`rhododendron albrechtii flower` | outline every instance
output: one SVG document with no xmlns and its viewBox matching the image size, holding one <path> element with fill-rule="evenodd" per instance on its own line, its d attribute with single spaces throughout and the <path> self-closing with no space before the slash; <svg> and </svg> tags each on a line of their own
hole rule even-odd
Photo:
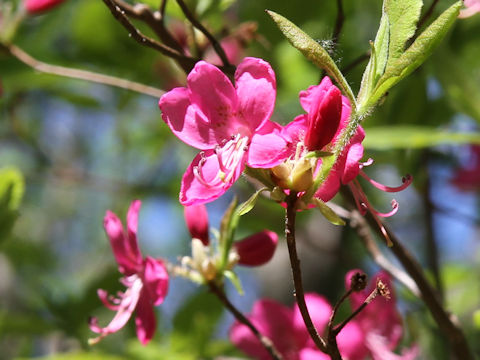
<svg viewBox="0 0 480 360">
<path fill-rule="evenodd" d="M 28 13 L 33 14 L 35 14 L 43 12 L 49 10 L 65 1 L 66 0 L 24 0 L 23 4 Z"/>
<path fill-rule="evenodd" d="M 280 133 L 281 126 L 269 120 L 273 112 L 276 94 L 276 85 L 275 74 L 268 63 L 260 59 L 250 57 L 243 60 L 239 65 L 235 73 L 235 87 L 231 82 L 218 68 L 204 61 L 198 62 L 187 78 L 187 87 L 175 88 L 161 97 L 159 104 L 163 119 L 178 138 L 187 144 L 201 150 L 183 175 L 179 199 L 183 205 L 193 205 L 213 201 L 224 193 L 241 175 L 246 165 L 253 168 L 269 168 L 281 163 L 280 155 L 287 145 Z"/>
<path fill-rule="evenodd" d="M 104 337 L 121 329 L 128 321 L 134 312 L 136 312 L 135 320 L 138 340 L 143 344 L 148 343 L 153 336 L 156 328 L 156 320 L 153 307 L 161 304 L 167 294 L 169 278 L 166 268 L 162 260 L 149 257 L 143 258 L 138 246 L 137 236 L 138 216 L 141 205 L 141 201 L 137 200 L 132 202 L 127 215 L 127 228 L 125 232 L 120 220 L 114 213 L 107 211 L 104 220 L 104 226 L 112 248 L 120 272 L 124 275 L 120 282 L 127 287 L 125 291 L 118 293 L 117 297 L 109 296 L 106 291 L 99 289 L 98 294 L 100 299 L 106 307 L 117 313 L 106 327 L 100 327 L 96 318 L 90 318 L 90 329 L 100 335 L 88 341 L 92 344 L 97 343 Z"/>
</svg>

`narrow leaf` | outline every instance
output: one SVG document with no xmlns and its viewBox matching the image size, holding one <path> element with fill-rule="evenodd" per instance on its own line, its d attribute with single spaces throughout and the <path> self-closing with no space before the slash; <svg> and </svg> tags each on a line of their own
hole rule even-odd
<svg viewBox="0 0 480 360">
<path fill-rule="evenodd" d="M 263 187 L 255 192 L 248 200 L 243 203 L 239 205 L 235 212 L 234 216 L 238 216 L 239 217 L 244 215 L 253 209 L 260 194 L 265 191 L 269 189 L 265 187 Z M 235 218 L 234 221 L 236 220 Z"/>
<path fill-rule="evenodd" d="M 389 66 L 385 73 L 380 79 L 374 90 L 372 96 L 369 98 L 367 107 L 374 106 L 385 93 L 393 86 L 411 73 L 423 63 L 431 54 L 455 21 L 462 5 L 461 0 L 442 13 L 414 42 L 396 61 Z"/>
<path fill-rule="evenodd" d="M 335 225 L 345 225 L 345 224 L 344 220 L 339 217 L 326 203 L 321 200 L 317 198 L 313 198 L 312 201 L 317 207 L 325 218 L 330 222 Z"/>
<path fill-rule="evenodd" d="M 239 277 L 232 271 L 231 270 L 227 270 L 223 272 L 223 273 L 226 278 L 230 280 L 230 281 L 234 286 L 239 294 L 242 295 L 244 294 L 243 288 L 240 281 Z"/>
<path fill-rule="evenodd" d="M 356 102 L 352 91 L 346 80 L 327 51 L 308 35 L 286 18 L 268 9 L 267 12 L 272 18 L 289 42 L 307 58 L 320 68 L 325 70 L 339 85 L 350 100 L 351 104 L 355 108 Z"/>
</svg>

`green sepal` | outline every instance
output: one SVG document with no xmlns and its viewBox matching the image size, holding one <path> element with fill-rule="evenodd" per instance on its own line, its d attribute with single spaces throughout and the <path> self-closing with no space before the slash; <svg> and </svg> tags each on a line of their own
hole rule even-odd
<svg viewBox="0 0 480 360">
<path fill-rule="evenodd" d="M 339 217 L 326 203 L 321 200 L 317 198 L 312 198 L 312 202 L 320 211 L 325 218 L 331 223 L 335 225 L 339 225 L 343 226 L 346 224 L 344 220 Z"/>
<path fill-rule="evenodd" d="M 327 151 L 310 151 L 312 152 L 308 152 L 304 157 L 305 158 L 322 158 L 329 157 L 335 155 L 331 152 Z"/>
<path fill-rule="evenodd" d="M 263 187 L 255 192 L 250 198 L 238 206 L 236 210 L 235 211 L 233 219 L 234 224 L 237 225 L 239 217 L 244 215 L 250 211 L 252 210 L 256 203 L 258 198 L 261 193 L 268 190 L 268 188 L 267 187 Z"/>
</svg>

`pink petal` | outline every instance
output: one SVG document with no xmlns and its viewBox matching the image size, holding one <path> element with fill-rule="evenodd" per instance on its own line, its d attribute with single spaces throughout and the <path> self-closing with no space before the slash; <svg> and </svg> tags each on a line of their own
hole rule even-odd
<svg viewBox="0 0 480 360">
<path fill-rule="evenodd" d="M 114 255 L 119 266 L 119 271 L 126 275 L 131 275 L 137 272 L 139 265 L 137 261 L 137 253 L 133 252 L 129 245 L 129 242 L 124 233 L 122 224 L 118 217 L 113 213 L 107 210 L 104 220 L 104 227 L 110 242 Z"/>
<path fill-rule="evenodd" d="M 143 285 L 142 281 L 137 277 L 132 283 L 130 287 L 126 289 L 125 293 L 123 295 L 116 314 L 109 324 L 103 328 L 99 327 L 96 318 L 91 319 L 90 325 L 90 329 L 95 332 L 102 335 L 98 338 L 93 340 L 94 343 L 107 335 L 118 331 L 127 323 L 136 307 L 139 300 Z"/>
<path fill-rule="evenodd" d="M 159 107 L 162 112 L 162 118 L 172 131 L 180 140 L 193 147 L 204 150 L 211 149 L 223 139 L 229 138 L 231 131 L 227 128 L 213 128 L 209 119 L 196 106 L 191 104 L 190 97 L 190 91 L 186 88 L 175 88 L 161 97 L 159 101 Z"/>
<path fill-rule="evenodd" d="M 412 360 L 416 359 L 419 354 L 419 350 L 417 346 L 414 346 L 408 349 L 404 349 L 402 352 L 402 355 L 395 354 L 390 347 L 386 338 L 376 333 L 372 332 L 367 335 L 366 340 L 366 345 L 370 351 L 372 356 L 372 360 Z"/>
<path fill-rule="evenodd" d="M 365 345 L 365 336 L 361 328 L 356 321 L 352 320 L 342 330 L 337 337 L 337 341 L 338 347 L 342 356 L 347 359 L 352 360 L 364 360 L 368 353 L 368 349 Z"/>
<path fill-rule="evenodd" d="M 336 195 L 340 188 L 341 183 L 340 178 L 341 175 L 335 166 L 331 170 L 326 180 L 324 181 L 315 194 L 315 196 L 325 202 L 329 201 Z"/>
<path fill-rule="evenodd" d="M 305 135 L 308 129 L 308 116 L 305 114 L 298 116 L 292 121 L 283 127 L 282 132 L 282 136 L 290 142 L 294 144 L 304 140 Z M 293 154 L 295 151 L 295 146 L 292 146 Z"/>
<path fill-rule="evenodd" d="M 238 128 L 245 125 L 245 121 L 237 115 L 238 106 L 237 101 L 237 95 L 233 86 L 229 79 L 216 67 L 204 61 L 199 61 L 187 77 L 187 82 L 190 93 L 189 97 L 191 102 L 206 118 L 210 127 L 218 134 L 217 138 L 227 139 L 238 132 Z"/>
<path fill-rule="evenodd" d="M 209 202 L 215 200 L 226 192 L 240 176 L 243 171 L 245 165 L 245 161 L 241 159 L 235 168 L 230 169 L 231 175 L 229 181 L 224 181 L 219 177 L 220 171 L 218 158 L 212 149 L 204 152 L 197 155 L 187 169 L 183 177 L 180 192 L 180 203 L 185 206 L 196 205 Z M 203 179 L 199 179 L 194 173 L 194 169 L 198 166 L 203 157 L 205 161 L 201 167 L 201 171 L 203 175 Z"/>
<path fill-rule="evenodd" d="M 209 230 L 208 215 L 206 207 L 203 204 L 201 205 L 184 206 L 184 215 L 187 227 L 192 237 L 201 240 L 204 245 L 209 245 Z"/>
<path fill-rule="evenodd" d="M 142 255 L 139 249 L 138 244 L 137 238 L 138 220 L 139 213 L 141 206 L 141 200 L 134 200 L 131 204 L 127 213 L 127 226 L 128 244 L 131 254 L 135 257 L 137 265 L 142 262 Z"/>
<path fill-rule="evenodd" d="M 112 304 L 111 300 L 110 302 L 110 297 L 106 291 L 102 289 L 98 289 L 97 292 L 97 294 L 99 298 L 102 302 L 104 306 L 113 311 L 118 311 L 119 309 L 119 304 Z"/>
<path fill-rule="evenodd" d="M 292 328 L 292 311 L 287 307 L 272 300 L 264 299 L 255 303 L 252 312 L 248 317 L 261 333 L 270 338 L 280 353 L 288 360 L 288 354 L 295 354 L 299 351 L 300 347 Z M 270 360 L 271 358 L 267 352 L 250 330 L 244 325 L 236 322 L 230 330 L 229 335 L 230 339 L 234 344 L 248 355 L 258 359 Z"/>
<path fill-rule="evenodd" d="M 240 258 L 239 260 L 239 264 L 249 266 L 259 266 L 265 264 L 273 257 L 278 241 L 278 235 L 272 231 L 264 230 L 264 231 L 257 233 L 235 243 L 234 246 Z"/>
<path fill-rule="evenodd" d="M 324 297 L 314 293 L 305 293 L 305 299 L 310 316 L 316 328 L 320 335 L 323 335 L 323 333 L 331 315 L 332 307 Z M 309 346 L 314 347 L 315 345 L 309 335 L 297 304 L 295 304 L 293 311 L 294 312 L 293 319 L 296 333 L 302 334 L 307 340 Z"/>
<path fill-rule="evenodd" d="M 332 358 L 326 354 L 318 350 L 311 348 L 303 348 L 299 353 L 299 360 L 329 360 Z"/>
<path fill-rule="evenodd" d="M 346 184 L 354 179 L 358 175 L 360 171 L 359 162 L 363 156 L 364 151 L 363 146 L 361 143 L 365 137 L 365 133 L 362 127 L 360 126 L 357 131 L 357 132 L 351 139 L 350 144 L 346 147 L 347 152 L 342 154 L 339 158 L 339 168 L 341 167 L 343 171 L 342 179 L 342 183 Z"/>
<path fill-rule="evenodd" d="M 48 10 L 58 5 L 64 1 L 65 0 L 24 0 L 24 5 L 28 13 L 33 14 L 40 13 Z"/>
<path fill-rule="evenodd" d="M 239 103 L 238 108 L 243 118 L 249 125 L 251 129 L 255 129 L 259 127 L 272 116 L 276 95 L 276 85 L 275 74 L 272 68 L 266 61 L 257 58 L 247 57 L 238 65 L 235 76 L 236 91 Z"/>
<path fill-rule="evenodd" d="M 163 262 L 163 261 L 151 258 L 152 257 L 147 256 L 144 263 L 144 282 L 146 293 L 147 293 L 151 303 L 156 306 L 160 305 L 163 301 L 168 291 L 169 280 L 169 276 L 166 267 Z"/>
<path fill-rule="evenodd" d="M 299 94 L 299 98 L 301 105 L 308 114 L 312 108 L 312 104 L 314 104 L 317 99 L 316 92 L 320 90 L 325 92 L 333 85 L 329 77 L 325 76 L 322 80 L 319 85 L 315 85 L 311 86 L 306 90 L 301 91 Z"/>
<path fill-rule="evenodd" d="M 147 296 L 142 293 L 140 297 L 136 311 L 136 316 L 135 320 L 137 337 L 142 344 L 145 345 L 152 339 L 156 329 L 156 319 L 152 304 Z"/>
<path fill-rule="evenodd" d="M 252 138 L 249 146 L 247 163 L 250 167 L 257 168 L 270 168 L 280 164 L 289 156 L 290 151 L 289 144 L 281 134 L 281 126 L 272 122 L 267 122 L 265 126 L 263 126 L 261 130 L 255 133 Z"/>
</svg>

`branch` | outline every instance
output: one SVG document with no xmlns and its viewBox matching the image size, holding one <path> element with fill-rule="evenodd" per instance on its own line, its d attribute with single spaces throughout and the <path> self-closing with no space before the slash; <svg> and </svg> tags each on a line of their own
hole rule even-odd
<svg viewBox="0 0 480 360">
<path fill-rule="evenodd" d="M 417 33 L 419 30 L 426 21 L 433 13 L 434 9 L 439 1 L 440 0 L 433 0 L 432 4 L 430 6 L 424 15 L 422 16 L 417 25 Z"/>
<path fill-rule="evenodd" d="M 308 332 L 317 347 L 323 352 L 327 353 L 327 346 L 323 338 L 321 338 L 311 319 L 305 300 L 302 279 L 300 264 L 296 250 L 295 231 L 297 193 L 292 191 L 286 200 L 287 205 L 286 209 L 285 228 L 285 233 L 292 271 L 293 279 L 295 290 L 294 294 L 300 311 Z"/>
<path fill-rule="evenodd" d="M 226 296 L 223 290 L 218 287 L 214 282 L 208 282 L 208 285 L 212 293 L 214 293 L 230 312 L 234 315 L 237 320 L 247 326 L 257 338 L 269 353 L 274 360 L 282 360 L 283 358 L 275 347 L 272 341 L 267 337 L 261 334 L 257 328 L 251 323 L 249 319 L 242 314 L 229 300 Z"/>
<path fill-rule="evenodd" d="M 195 59 L 187 56 L 174 49 L 146 36 L 132 24 L 125 14 L 125 11 L 118 6 L 114 0 L 102 0 L 109 9 L 116 20 L 120 22 L 129 33 L 130 36 L 139 43 L 158 51 L 168 57 L 172 58 L 185 65 L 184 71 L 188 73 L 199 59 Z"/>
<path fill-rule="evenodd" d="M 215 51 L 221 59 L 223 64 L 226 69 L 230 69 L 230 72 L 233 73 L 234 67 L 230 63 L 221 45 L 216 39 L 196 18 L 190 11 L 186 5 L 183 0 L 177 0 L 178 5 L 180 6 L 184 14 L 191 24 L 205 35 L 212 45 Z"/>
<path fill-rule="evenodd" d="M 71 78 L 79 79 L 101 84 L 108 85 L 129 90 L 148 95 L 157 98 L 161 97 L 165 93 L 163 90 L 139 83 L 115 77 L 97 73 L 84 70 L 76 69 L 48 64 L 35 59 L 20 48 L 12 44 L 8 45 L 0 44 L 0 49 L 4 50 L 25 64 L 40 72 Z"/>
<path fill-rule="evenodd" d="M 334 45 L 338 44 L 339 37 L 343 27 L 343 24 L 345 19 L 342 0 L 337 0 L 337 16 L 333 35 L 332 39 L 334 43 Z"/>
<path fill-rule="evenodd" d="M 350 63 L 341 69 L 342 74 L 346 74 L 365 61 L 369 59 L 370 55 L 370 51 L 367 51 L 356 58 Z"/>
</svg>

